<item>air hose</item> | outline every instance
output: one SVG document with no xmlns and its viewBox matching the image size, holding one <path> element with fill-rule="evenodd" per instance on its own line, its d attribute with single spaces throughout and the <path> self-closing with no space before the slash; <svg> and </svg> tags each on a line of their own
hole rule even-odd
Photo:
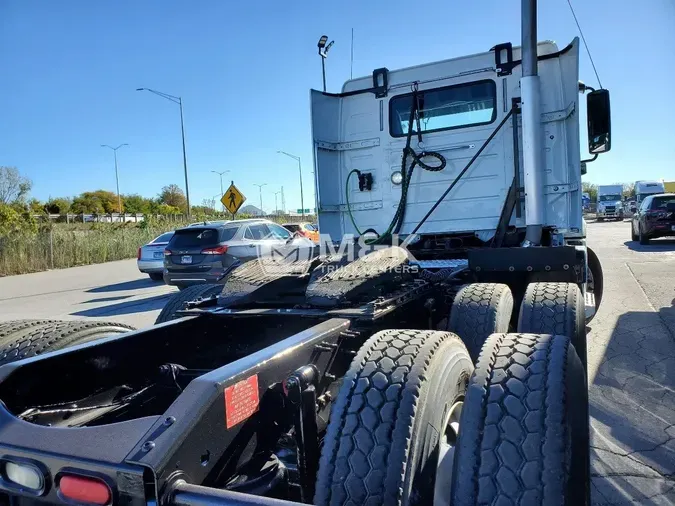
<svg viewBox="0 0 675 506">
<path fill-rule="evenodd" d="M 412 126 L 414 117 L 416 124 L 416 131 L 420 143 L 422 138 L 419 113 L 420 109 L 418 89 L 418 85 L 414 82 L 412 92 L 411 108 L 408 121 L 408 129 L 406 137 L 406 145 L 403 149 L 401 167 L 402 180 L 401 189 L 401 196 L 394 216 L 388 228 L 374 240 L 366 241 L 367 244 L 378 244 L 387 243 L 390 239 L 392 234 L 398 234 L 403 224 L 407 199 L 407 194 L 414 169 L 418 164 L 424 170 L 435 172 L 443 170 L 446 166 L 446 160 L 440 153 L 432 151 L 423 151 L 418 155 L 411 147 L 411 143 L 413 132 Z M 353 173 L 360 174 L 359 169 L 354 169 L 347 175 L 345 190 L 347 210 L 352 224 L 359 235 L 363 235 L 356 224 L 353 216 L 349 199 L 349 180 Z M 435 158 L 441 163 L 436 166 L 428 165 L 421 160 L 427 157 Z M 406 168 L 409 155 L 413 159 L 409 169 Z M 371 229 L 364 232 L 377 232 Z"/>
</svg>

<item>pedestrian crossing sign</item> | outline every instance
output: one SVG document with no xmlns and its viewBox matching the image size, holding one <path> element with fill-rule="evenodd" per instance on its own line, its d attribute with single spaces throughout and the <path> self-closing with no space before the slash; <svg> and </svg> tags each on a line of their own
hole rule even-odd
<svg viewBox="0 0 675 506">
<path fill-rule="evenodd" d="M 233 182 L 224 194 L 221 199 L 221 203 L 233 214 L 235 214 L 243 204 L 245 202 L 246 198 L 234 184 Z"/>
</svg>

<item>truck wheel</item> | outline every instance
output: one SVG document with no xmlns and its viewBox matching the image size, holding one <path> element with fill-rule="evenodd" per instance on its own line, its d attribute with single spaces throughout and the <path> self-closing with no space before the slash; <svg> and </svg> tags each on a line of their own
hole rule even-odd
<svg viewBox="0 0 675 506">
<path fill-rule="evenodd" d="M 485 343 L 469 385 L 464 403 L 452 481 L 453 506 L 474 506 L 479 504 L 576 505 L 590 504 L 589 453 L 586 417 L 588 398 L 584 370 L 568 337 L 536 334 L 493 334 Z"/>
<path fill-rule="evenodd" d="M 0 365 L 2 365 L 22 359 L 62 349 L 67 347 L 92 341 L 113 335 L 128 332 L 136 328 L 125 324 L 99 321 L 52 321 L 26 320 L 24 325 L 17 321 L 11 332 L 4 333 L 0 332 Z"/>
<path fill-rule="evenodd" d="M 462 404 L 473 365 L 464 345 L 455 334 L 439 331 L 403 330 L 386 330 L 374 334 L 360 349 L 344 379 L 341 389 L 334 403 L 321 455 L 314 505 L 366 505 L 432 504 L 436 481 L 449 497 L 449 485 Z"/>
<path fill-rule="evenodd" d="M 474 361 L 478 358 L 482 345 L 489 336 L 494 333 L 504 333 L 509 331 L 509 324 L 513 310 L 513 297 L 510 289 L 506 284 L 492 283 L 472 283 L 461 288 L 454 300 L 448 321 L 447 330 L 456 334 L 461 338 Z"/>
<path fill-rule="evenodd" d="M 219 284 L 200 284 L 186 287 L 177 293 L 173 294 L 163 308 L 155 322 L 157 324 L 173 320 L 179 318 L 176 314 L 178 311 L 183 310 L 187 302 L 195 301 L 200 298 L 206 298 L 220 293 L 223 289 L 223 285 Z"/>
<path fill-rule="evenodd" d="M 604 286 L 604 277 L 602 267 L 598 257 L 592 249 L 587 247 L 588 277 L 586 288 L 586 290 L 593 293 L 595 301 L 595 314 L 592 316 L 586 319 L 586 324 L 590 323 L 597 313 L 602 301 Z"/>
<path fill-rule="evenodd" d="M 4 347 L 5 343 L 8 338 L 11 339 L 10 335 L 17 331 L 49 323 L 57 323 L 57 320 L 35 319 L 26 319 L 24 320 L 12 320 L 4 322 L 0 322 L 0 347 Z"/>
<path fill-rule="evenodd" d="M 596 220 L 598 222 L 604 222 L 604 218 L 600 217 L 597 217 Z"/>
<path fill-rule="evenodd" d="M 540 334 L 564 335 L 569 337 L 582 363 L 586 368 L 586 354 L 585 303 L 580 290 L 576 284 L 568 283 L 539 282 L 528 284 L 520 308 L 518 323 L 518 332 Z"/>
</svg>

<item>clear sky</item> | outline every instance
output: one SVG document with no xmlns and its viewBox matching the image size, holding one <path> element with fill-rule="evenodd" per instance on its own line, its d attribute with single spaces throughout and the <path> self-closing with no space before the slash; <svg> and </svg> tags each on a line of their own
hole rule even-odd
<svg viewBox="0 0 675 506">
<path fill-rule="evenodd" d="M 191 197 L 193 206 L 219 193 L 219 178 L 210 170 L 226 171 L 252 204 L 259 205 L 257 184 L 268 183 L 263 189 L 264 208 L 274 208 L 274 192 L 284 186 L 288 209 L 300 207 L 296 161 L 275 153 L 280 149 L 302 156 L 306 207 L 313 207 L 312 158 L 309 118 L 309 88 L 321 88 L 321 70 L 315 42 L 324 33 L 336 41 L 327 60 L 328 91 L 338 91 L 350 73 L 350 29 L 355 28 L 354 76 L 369 75 L 375 67 L 396 68 L 484 51 L 503 41 L 520 45 L 520 1 L 489 0 L 412 2 L 395 0 L 327 2 L 290 1 L 168 0 L 0 0 L 0 165 L 15 165 L 35 182 L 32 194 L 39 199 L 71 195 L 100 188 L 115 190 L 112 153 L 99 145 L 130 143 L 118 152 L 121 192 L 156 196 L 162 186 L 173 182 L 184 188 L 178 106 L 135 88 L 148 87 L 183 97 Z M 604 86 L 612 92 L 612 151 L 588 166 L 586 180 L 600 184 L 654 178 L 675 179 L 675 109 L 671 95 L 675 85 L 675 3 L 671 0 L 572 0 Z M 555 40 L 562 48 L 578 34 L 566 0 L 539 0 L 539 40 Z M 582 53 L 581 78 L 592 87 L 597 85 L 586 52 Z"/>
</svg>

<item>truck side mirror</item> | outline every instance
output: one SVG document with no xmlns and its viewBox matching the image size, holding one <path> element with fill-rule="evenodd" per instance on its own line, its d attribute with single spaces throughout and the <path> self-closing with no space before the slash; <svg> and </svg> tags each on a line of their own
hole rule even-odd
<svg viewBox="0 0 675 506">
<path fill-rule="evenodd" d="M 596 91 L 590 92 L 587 96 L 588 147 L 589 153 L 596 154 L 608 152 L 611 148 L 611 119 L 609 90 L 601 89 Z"/>
</svg>

